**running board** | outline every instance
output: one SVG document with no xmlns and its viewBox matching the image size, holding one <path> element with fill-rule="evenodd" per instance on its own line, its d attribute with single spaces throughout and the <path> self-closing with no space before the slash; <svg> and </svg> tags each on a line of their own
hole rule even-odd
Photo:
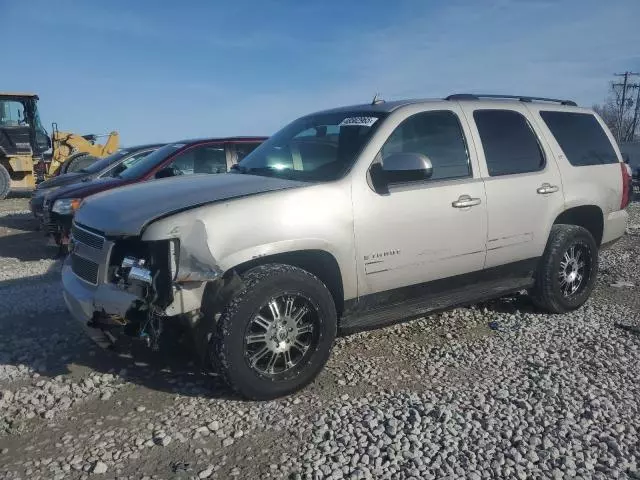
<svg viewBox="0 0 640 480">
<path fill-rule="evenodd" d="M 419 298 L 413 298 L 392 304 L 358 312 L 353 310 L 341 318 L 339 328 L 341 333 L 346 333 L 383 327 L 402 321 L 406 321 L 439 311 L 461 306 L 468 305 L 496 298 L 530 288 L 534 285 L 534 279 L 529 276 L 521 278 L 510 278 L 489 281 L 448 290 L 448 291 L 435 293 Z"/>
</svg>

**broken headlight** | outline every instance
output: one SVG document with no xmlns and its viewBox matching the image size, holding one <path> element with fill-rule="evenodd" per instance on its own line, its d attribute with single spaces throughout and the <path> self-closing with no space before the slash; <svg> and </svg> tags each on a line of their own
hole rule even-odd
<svg viewBox="0 0 640 480">
<path fill-rule="evenodd" d="M 136 282 L 145 283 L 151 285 L 152 281 L 152 275 L 150 270 L 146 267 L 146 263 L 144 259 L 136 259 L 136 258 L 127 256 L 123 260 L 120 266 L 119 275 L 129 282 Z"/>
</svg>

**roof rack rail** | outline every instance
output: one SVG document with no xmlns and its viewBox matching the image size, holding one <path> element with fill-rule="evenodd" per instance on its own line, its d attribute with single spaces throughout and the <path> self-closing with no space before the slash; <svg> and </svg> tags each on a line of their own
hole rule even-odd
<svg viewBox="0 0 640 480">
<path fill-rule="evenodd" d="M 558 103 L 569 106 L 577 106 L 576 102 L 569 100 L 556 99 L 541 97 L 510 95 L 482 94 L 471 94 L 463 93 L 461 94 L 453 94 L 446 97 L 445 100 L 478 100 L 483 98 L 496 99 L 516 99 L 523 102 L 541 101 L 546 102 Z"/>
</svg>

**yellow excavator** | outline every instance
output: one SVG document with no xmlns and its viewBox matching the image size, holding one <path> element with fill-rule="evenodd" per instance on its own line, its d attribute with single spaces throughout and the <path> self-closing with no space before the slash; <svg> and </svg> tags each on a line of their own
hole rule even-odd
<svg viewBox="0 0 640 480">
<path fill-rule="evenodd" d="M 108 139 L 102 144 L 97 143 L 98 135 L 82 135 L 58 130 L 57 124 L 53 124 L 51 138 L 42 126 L 37 109 L 38 95 L 31 93 L 16 93 L 0 92 L 0 199 L 4 199 L 10 191 L 25 191 L 32 190 L 38 182 L 55 175 L 77 170 L 86 166 L 96 159 L 107 156 L 115 152 L 119 146 L 119 134 L 115 131 L 105 135 Z"/>
</svg>

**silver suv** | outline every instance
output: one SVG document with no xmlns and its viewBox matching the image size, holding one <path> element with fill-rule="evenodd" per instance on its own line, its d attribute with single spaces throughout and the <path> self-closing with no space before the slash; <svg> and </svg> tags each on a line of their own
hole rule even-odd
<svg viewBox="0 0 640 480">
<path fill-rule="evenodd" d="M 336 333 L 380 326 L 438 310 L 527 290 L 542 310 L 559 314 L 581 307 L 593 290 L 598 264 L 598 250 L 624 235 L 631 180 L 612 135 L 595 112 L 565 100 L 461 94 L 438 100 L 380 102 L 334 109 L 305 116 L 286 126 L 241 161 L 231 174 L 197 175 L 141 183 L 89 197 L 75 215 L 72 252 L 63 268 L 64 295 L 69 309 L 100 342 L 123 333 L 147 339 L 155 347 L 169 327 L 184 325 L 193 335 L 198 352 L 223 372 L 231 386 L 245 397 L 265 400 L 294 392 L 313 380 L 327 361 Z"/>
</svg>

